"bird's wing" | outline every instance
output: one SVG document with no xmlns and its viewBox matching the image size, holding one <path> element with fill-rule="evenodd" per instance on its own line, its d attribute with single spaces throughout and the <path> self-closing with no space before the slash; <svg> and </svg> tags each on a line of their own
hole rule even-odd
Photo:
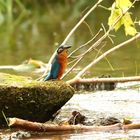
<svg viewBox="0 0 140 140">
<path fill-rule="evenodd" d="M 51 78 L 51 73 L 49 71 L 48 75 L 44 78 L 44 81 L 50 80 Z"/>
<path fill-rule="evenodd" d="M 57 58 L 56 58 L 53 63 L 51 69 L 51 73 L 50 71 L 51 74 L 53 79 L 57 79 L 58 73 L 60 68 L 60 64 L 58 62 Z"/>
</svg>

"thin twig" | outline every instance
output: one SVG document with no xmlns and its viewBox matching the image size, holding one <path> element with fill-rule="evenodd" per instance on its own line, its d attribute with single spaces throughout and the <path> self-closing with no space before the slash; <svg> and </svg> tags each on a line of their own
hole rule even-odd
<svg viewBox="0 0 140 140">
<path fill-rule="evenodd" d="M 62 43 L 61 45 L 65 45 L 68 40 L 75 31 L 81 24 L 88 16 L 91 12 L 97 8 L 98 6 L 103 0 L 98 0 L 98 2 L 93 6 L 92 7 L 82 18 L 73 28 L 70 32 L 66 37 Z M 47 67 L 45 72 L 44 73 L 39 79 L 39 80 L 46 76 L 46 74 L 47 74 L 50 67 L 54 58 L 56 55 L 56 50 L 51 57 L 48 63 L 48 67 Z"/>
<path fill-rule="evenodd" d="M 97 58 L 99 54 L 103 54 L 103 52 L 101 51 L 106 44 L 107 43 L 103 44 L 103 46 L 98 50 L 95 48 L 94 50 L 98 52 L 94 59 L 95 61 L 96 59 Z M 109 65 L 112 71 L 114 71 L 114 68 L 113 67 L 107 58 L 106 56 L 105 59 Z"/>
<path fill-rule="evenodd" d="M 95 51 L 97 51 L 97 53 L 94 59 L 94 60 L 98 57 L 100 53 L 102 53 L 101 49 L 102 50 L 106 45 L 106 42 L 104 42 L 104 43 L 100 49 L 98 49 L 94 48 Z"/>
<path fill-rule="evenodd" d="M 112 40 L 110 33 L 109 35 L 108 33 L 108 37 L 112 43 L 113 45 L 114 43 L 113 38 Z M 103 24 L 101 24 L 103 29 L 106 35 L 106 30 Z"/>
<path fill-rule="evenodd" d="M 70 57 L 76 52 L 80 49 L 86 46 L 90 43 L 101 33 L 102 29 L 103 28 L 101 28 L 94 37 L 93 37 L 88 41 L 74 50 L 74 51 L 70 53 L 68 57 Z"/>
<path fill-rule="evenodd" d="M 83 83 L 108 83 L 112 82 L 117 83 L 119 82 L 120 83 L 134 81 L 140 81 L 140 76 L 133 76 L 129 77 L 116 77 L 102 78 L 80 78 L 80 76 L 77 80 L 77 78 L 72 79 L 66 82 L 69 84 L 74 85 L 72 84 Z"/>
<path fill-rule="evenodd" d="M 91 35 L 92 37 L 94 35 L 89 25 L 86 21 L 83 21 L 83 22 L 87 27 L 88 28 Z"/>
<path fill-rule="evenodd" d="M 69 62 L 68 61 L 68 65 L 72 64 L 73 63 L 79 59 L 80 58 L 77 58 L 73 60 Z"/>
<path fill-rule="evenodd" d="M 95 48 L 100 45 L 103 40 L 107 37 L 108 37 L 109 33 L 113 30 L 115 26 L 124 15 L 128 12 L 131 7 L 133 7 L 133 6 L 137 0 L 134 0 L 134 1 L 130 7 L 125 11 L 123 12 L 121 16 L 118 17 L 114 23 L 115 24 L 111 24 L 113 25 L 109 27 L 108 31 L 106 31 L 106 33 L 98 40 L 84 53 L 82 57 L 80 57 L 78 61 L 68 70 L 70 71 L 66 71 L 68 72 L 64 75 L 66 75 L 71 71 L 72 71 L 77 64 L 83 59 L 86 54 L 90 52 Z"/>
<path fill-rule="evenodd" d="M 66 43 L 71 36 L 79 26 L 87 17 L 90 13 L 98 7 L 98 5 L 104 0 L 98 0 L 98 2 L 86 13 L 83 17 L 74 27 L 70 32 L 62 43 L 62 45 L 66 44 Z"/>
<path fill-rule="evenodd" d="M 99 7 L 104 9 L 108 11 L 110 10 L 110 9 L 102 5 L 99 5 Z"/>
<path fill-rule="evenodd" d="M 70 56 L 71 59 L 75 59 L 80 58 L 83 54 L 84 53 L 74 56 Z"/>
<path fill-rule="evenodd" d="M 124 46 L 125 46 L 130 43 L 136 39 L 140 38 L 140 33 L 130 39 L 118 45 L 107 51 L 96 59 L 96 60 L 87 65 L 84 69 L 77 74 L 76 77 L 80 77 L 90 68 L 98 62 L 109 54 Z"/>
<path fill-rule="evenodd" d="M 102 56 L 103 52 L 101 51 L 102 49 L 105 45 L 105 44 L 102 46 L 103 47 L 98 50 L 95 48 L 94 50 L 98 52 L 98 55 L 96 55 L 96 57 L 94 59 L 95 61 L 96 59 L 100 53 Z M 114 69 L 112 65 L 107 58 L 106 56 L 105 59 L 109 65 L 112 71 L 114 71 Z"/>
<path fill-rule="evenodd" d="M 107 58 L 106 56 L 105 59 L 109 65 L 112 71 L 114 71 L 114 69 L 112 65 Z M 100 50 L 97 50 L 98 54 L 100 54 L 98 53 L 102 54 L 104 53 Z M 96 56 L 94 60 L 97 60 L 95 59 L 99 56 Z M 95 48 L 95 50 L 96 50 L 96 49 Z"/>
</svg>

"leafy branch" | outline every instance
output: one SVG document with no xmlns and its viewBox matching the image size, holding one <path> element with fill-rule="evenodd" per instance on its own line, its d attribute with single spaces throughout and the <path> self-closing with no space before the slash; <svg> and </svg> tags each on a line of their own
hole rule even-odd
<svg viewBox="0 0 140 140">
<path fill-rule="evenodd" d="M 66 82 L 70 84 L 75 83 L 78 81 L 81 82 L 96 82 L 94 81 L 98 82 L 100 81 L 105 82 L 118 81 L 116 82 L 120 81 L 119 82 L 123 81 L 121 82 L 128 81 L 133 81 L 137 80 L 136 81 L 140 80 L 140 77 L 127 78 L 123 78 L 123 80 L 121 80 L 122 78 L 123 77 L 114 79 L 112 78 L 113 79 L 108 78 L 110 79 L 103 78 L 99 78 L 95 79 L 95 78 L 86 79 L 82 79 L 81 76 L 90 68 L 104 58 L 111 53 L 117 50 L 118 49 L 123 47 L 127 45 L 137 39 L 140 38 L 140 33 L 130 39 L 118 45 L 107 51 L 92 62 L 89 64 L 75 76 L 76 77 Z"/>
<path fill-rule="evenodd" d="M 133 6 L 137 0 L 134 0 L 134 1 L 129 8 L 128 8 L 124 11 L 122 11 L 122 14 L 118 16 L 117 17 L 115 21 L 110 25 L 108 30 L 104 32 L 106 33 L 100 38 L 89 48 L 85 51 L 81 57 L 79 57 L 79 58 L 73 65 L 66 73 L 65 76 L 71 72 L 83 58 L 90 52 L 95 48 L 99 46 L 104 40 L 106 38 L 110 36 L 110 32 L 114 29 L 115 29 L 116 26 L 119 22 L 128 12 Z"/>
<path fill-rule="evenodd" d="M 74 63 L 70 68 L 63 76 L 62 78 L 66 77 L 79 63 L 80 62 L 88 55 L 91 51 L 96 50 L 97 52 L 95 59 L 86 66 L 72 79 L 66 82 L 70 84 L 71 84 L 79 82 L 99 82 L 103 81 L 108 82 L 112 80 L 123 82 L 125 81 L 138 80 L 140 77 L 135 77 L 123 78 L 121 81 L 121 78 L 115 78 L 117 79 L 111 78 L 107 79 L 103 78 L 89 78 L 83 79 L 82 76 L 93 66 L 104 58 L 106 58 L 106 59 L 110 66 L 110 64 L 106 57 L 106 56 L 110 54 L 118 49 L 123 47 L 137 39 L 140 38 L 140 33 L 138 33 L 134 25 L 135 23 L 132 19 L 130 14 L 129 11 L 135 4 L 138 0 L 134 0 L 133 2 L 130 2 L 130 0 L 126 0 L 122 1 L 118 0 L 115 0 L 111 8 L 103 8 L 111 11 L 111 14 L 108 20 L 108 23 L 109 27 L 107 31 L 102 23 L 102 25 L 101 29 L 89 40 L 85 43 L 79 47 L 77 47 L 74 51 L 70 53 L 69 57 L 74 58 L 70 63 Z M 101 50 L 105 45 L 99 49 L 95 49 L 102 43 L 103 43 L 106 38 L 109 38 L 113 44 L 114 42 L 112 36 L 114 37 L 114 35 L 110 34 L 113 30 L 117 31 L 123 24 L 124 26 L 126 36 L 127 35 L 133 36 L 131 38 L 110 49 L 103 53 L 101 53 Z M 68 40 L 80 25 L 80 24 L 84 22 L 84 21 L 90 13 L 98 7 L 98 6 L 101 7 L 100 4 L 103 0 L 99 0 L 81 19 L 74 27 L 66 37 L 64 40 L 61 45 L 65 45 L 66 44 Z M 87 47 L 86 51 L 83 53 L 77 56 L 72 55 L 82 49 L 83 47 Z M 48 63 L 48 66 L 50 66 L 56 54 L 56 50 L 55 52 L 50 59 Z M 46 71 L 44 73 L 41 77 L 40 79 L 42 79 L 47 74 L 49 67 L 47 67 Z M 99 39 L 97 38 L 103 30 L 104 32 L 104 33 Z M 89 48 L 89 43 L 90 45 L 92 43 L 92 44 Z M 89 29 L 90 28 L 88 24 L 87 23 Z M 96 42 L 93 43 L 93 40 L 94 41 Z"/>
</svg>

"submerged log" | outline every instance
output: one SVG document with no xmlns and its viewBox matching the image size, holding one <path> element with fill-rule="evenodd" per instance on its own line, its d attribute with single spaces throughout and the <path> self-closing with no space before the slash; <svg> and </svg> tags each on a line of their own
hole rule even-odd
<svg viewBox="0 0 140 140">
<path fill-rule="evenodd" d="M 34 121 L 44 122 L 50 119 L 54 113 L 60 109 L 69 99 L 73 96 L 74 92 L 73 88 L 67 84 L 61 81 L 57 81 L 41 82 L 32 80 L 26 77 L 21 76 L 17 76 L 8 74 L 0 73 L 0 112 L 1 110 L 0 117 L 0 122 L 2 125 L 5 121 L 2 112 L 3 111 L 6 117 L 18 117 L 20 118 L 29 120 Z"/>
<path fill-rule="evenodd" d="M 122 125 L 124 124 L 118 123 L 113 125 L 103 126 L 93 126 L 77 125 L 61 125 L 53 124 L 49 124 L 34 122 L 29 121 L 20 119 L 18 118 L 9 118 L 9 126 L 11 126 L 19 128 L 28 130 L 33 131 L 47 132 L 64 131 L 77 131 L 75 132 L 80 131 L 110 131 L 125 130 L 136 129 L 140 129 L 140 123 L 134 124 Z"/>
<path fill-rule="evenodd" d="M 68 81 L 66 82 L 70 84 L 71 84 L 72 87 L 74 87 L 74 89 L 78 91 L 81 90 L 91 91 L 102 90 L 106 90 L 110 91 L 115 89 L 116 87 L 117 82 L 113 81 L 110 81 L 110 79 L 112 79 L 111 75 L 101 75 L 100 77 L 96 78 L 90 78 L 86 79 L 80 78 L 76 80 L 74 81 L 76 82 Z"/>
<path fill-rule="evenodd" d="M 121 128 L 121 124 L 117 124 L 108 126 L 93 126 L 77 125 L 65 125 L 49 124 L 34 122 L 32 122 L 30 121 L 17 118 L 9 118 L 9 126 L 11 127 L 15 127 L 28 130 L 33 131 L 47 132 L 64 131 L 77 131 L 75 132 L 80 131 L 107 131 L 120 130 Z"/>
</svg>

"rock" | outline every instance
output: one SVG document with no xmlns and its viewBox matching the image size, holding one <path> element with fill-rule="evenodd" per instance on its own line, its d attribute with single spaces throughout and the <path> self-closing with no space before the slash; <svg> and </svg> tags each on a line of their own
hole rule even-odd
<svg viewBox="0 0 140 140">
<path fill-rule="evenodd" d="M 98 120 L 100 123 L 100 125 L 105 126 L 109 125 L 113 125 L 117 123 L 121 123 L 121 121 L 117 118 L 109 116 L 110 117 L 104 118 L 99 118 L 99 120 Z"/>
<path fill-rule="evenodd" d="M 72 114 L 71 118 L 68 120 L 68 122 L 70 125 L 74 125 L 81 124 L 85 125 L 85 123 L 86 117 L 79 112 L 77 111 L 73 111 Z"/>
<path fill-rule="evenodd" d="M 71 114 L 70 118 L 66 120 L 61 120 L 61 121 L 59 120 L 58 124 L 61 125 L 75 125 L 80 124 L 88 126 L 105 126 L 117 124 L 117 123 L 121 123 L 121 122 L 118 118 L 111 116 L 99 117 L 99 118 L 97 117 L 92 119 L 87 116 L 84 114 L 78 111 L 73 111 Z M 57 120 L 56 121 L 57 123 Z"/>
<path fill-rule="evenodd" d="M 69 85 L 62 81 L 54 81 L 42 82 L 36 81 L 26 77 L 13 75 L 2 73 L 0 73 L 0 112 L 1 110 L 0 117 L 0 123 L 2 124 L 5 122 L 4 117 L 2 114 L 2 110 L 3 111 L 6 117 L 16 117 L 32 121 L 44 122 L 50 119 L 54 113 L 58 110 L 72 97 L 74 93 L 74 89 Z"/>
</svg>

